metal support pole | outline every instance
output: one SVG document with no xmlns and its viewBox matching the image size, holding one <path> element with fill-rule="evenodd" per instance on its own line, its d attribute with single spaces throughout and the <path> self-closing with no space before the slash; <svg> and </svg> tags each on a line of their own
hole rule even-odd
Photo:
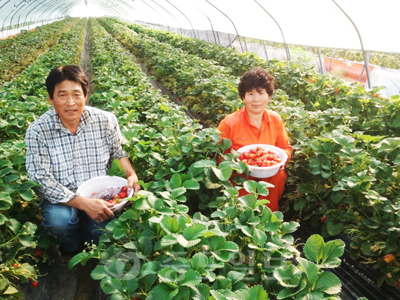
<svg viewBox="0 0 400 300">
<path fill-rule="evenodd" d="M 215 43 L 217 43 L 215 33 L 212 22 L 211 21 L 211 20 L 205 12 L 198 7 L 196 6 L 198 10 L 199 10 L 205 15 L 209 22 L 213 33 Z M 206 30 L 207 38 L 208 42 L 209 41 L 208 34 Z"/>
<path fill-rule="evenodd" d="M 264 51 L 266 58 L 267 62 L 269 60 L 268 57 L 267 49 L 265 44 L 264 41 L 265 40 L 262 40 L 262 44 L 264 49 Z"/>
<path fill-rule="evenodd" d="M 247 43 L 246 37 L 242 37 L 244 38 L 245 47 L 247 52 L 249 52 L 248 48 Z"/>
<path fill-rule="evenodd" d="M 363 52 L 364 64 L 366 68 L 367 74 L 367 78 L 368 88 L 371 88 L 370 74 L 369 65 L 369 57 L 364 48 L 363 43 L 360 32 L 355 24 L 348 14 L 343 10 L 335 0 L 332 0 L 342 12 L 349 20 L 351 22 L 355 29 L 359 38 L 361 46 L 362 52 Z"/>
<path fill-rule="evenodd" d="M 194 37 L 195 39 L 196 37 L 195 31 L 191 22 L 189 18 L 178 8 L 168 0 L 165 0 L 171 5 L 183 15 L 188 21 L 192 29 L 192 30 Z"/>
<path fill-rule="evenodd" d="M 273 16 L 260 4 L 255 0 L 254 0 L 272 19 L 277 25 L 281 33 L 283 39 L 283 43 L 284 43 L 287 56 L 288 61 L 292 61 L 291 60 L 290 50 L 285 40 L 285 37 L 283 31 L 280 26 L 279 24 Z"/>
<path fill-rule="evenodd" d="M 177 23 L 179 28 L 178 29 L 179 33 L 182 34 L 181 27 L 181 26 L 177 18 L 169 11 L 163 6 L 153 0 L 150 0 L 157 5 L 165 11 L 171 16 L 173 17 L 171 18 L 174 18 Z M 166 22 L 168 27 L 171 27 L 168 24 L 167 20 Z M 143 0 L 141 0 L 145 3 L 147 3 Z M 161 16 L 166 20 L 162 15 Z"/>
<path fill-rule="evenodd" d="M 216 9 L 224 15 L 225 17 L 229 19 L 233 26 L 235 30 L 237 37 L 239 38 L 239 34 L 235 25 L 233 21 L 222 11 L 214 5 L 212 4 L 207 0 L 205 0 L 205 1 Z M 244 53 L 242 44 L 240 40 L 240 38 L 239 40 L 240 46 L 243 54 L 243 51 Z"/>
<path fill-rule="evenodd" d="M 321 74 L 325 74 L 325 70 L 324 65 L 322 58 L 322 56 L 320 48 L 318 46 L 318 53 L 320 65 L 320 68 Z"/>
</svg>

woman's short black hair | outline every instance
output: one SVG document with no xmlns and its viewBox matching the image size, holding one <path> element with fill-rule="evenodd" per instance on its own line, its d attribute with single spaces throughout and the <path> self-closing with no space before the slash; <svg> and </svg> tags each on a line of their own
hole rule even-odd
<svg viewBox="0 0 400 300">
<path fill-rule="evenodd" d="M 87 96 L 89 87 L 88 80 L 83 70 L 80 66 L 74 65 L 68 65 L 64 66 L 59 66 L 51 70 L 46 80 L 46 87 L 51 100 L 54 95 L 55 86 L 65 80 L 67 80 L 79 83 L 81 86 L 85 97 Z"/>
<path fill-rule="evenodd" d="M 265 89 L 268 95 L 272 97 L 275 87 L 275 80 L 273 76 L 266 70 L 260 67 L 256 67 L 248 71 L 244 74 L 240 80 L 238 87 L 239 96 L 240 96 L 242 100 L 245 96 L 246 92 L 252 91 L 254 89 L 258 90 L 261 89 Z"/>
</svg>

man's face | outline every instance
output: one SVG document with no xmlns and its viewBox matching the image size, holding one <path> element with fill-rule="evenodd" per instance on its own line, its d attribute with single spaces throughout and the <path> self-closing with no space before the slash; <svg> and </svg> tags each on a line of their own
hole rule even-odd
<svg viewBox="0 0 400 300">
<path fill-rule="evenodd" d="M 270 100 L 270 98 L 266 90 L 267 89 L 262 88 L 260 89 L 254 89 L 250 91 L 246 92 L 245 96 L 244 96 L 243 100 L 245 104 L 246 108 L 250 113 L 257 114 L 264 112 L 265 109 Z"/>
<path fill-rule="evenodd" d="M 60 119 L 63 124 L 67 129 L 71 129 L 71 127 L 77 127 L 80 121 L 81 115 L 84 111 L 85 105 L 87 98 L 84 94 L 82 88 L 80 84 L 73 81 L 65 80 L 55 86 L 54 94 L 52 99 L 48 96 L 49 101 L 54 107 Z"/>
</svg>

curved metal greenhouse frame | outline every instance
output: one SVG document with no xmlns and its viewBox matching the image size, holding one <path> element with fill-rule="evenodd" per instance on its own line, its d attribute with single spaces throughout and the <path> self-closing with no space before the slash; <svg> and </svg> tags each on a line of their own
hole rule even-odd
<svg viewBox="0 0 400 300">
<path fill-rule="evenodd" d="M 364 68 L 367 72 L 368 86 L 370 86 L 369 61 L 370 51 L 400 54 L 400 40 L 389 34 L 400 29 L 397 14 L 400 8 L 400 2 L 396 0 L 382 0 L 377 3 L 373 0 L 282 0 L 278 1 L 258 0 L 250 1 L 232 0 L 67 0 L 0 0 L 0 39 L 23 30 L 70 16 L 75 16 L 79 6 L 81 11 L 87 9 L 89 13 L 94 9 L 105 15 L 116 17 L 128 21 L 171 30 L 176 30 L 180 33 L 187 33 L 196 38 L 200 37 L 199 30 L 212 33 L 215 41 L 219 40 L 219 33 L 231 35 L 237 36 L 242 53 L 244 40 L 247 49 L 246 38 L 261 39 L 267 59 L 267 52 L 264 41 L 283 43 L 287 59 L 291 59 L 289 45 L 299 45 L 308 47 L 323 48 L 361 50 L 363 54 Z M 176 27 L 170 25 L 175 22 Z"/>
</svg>

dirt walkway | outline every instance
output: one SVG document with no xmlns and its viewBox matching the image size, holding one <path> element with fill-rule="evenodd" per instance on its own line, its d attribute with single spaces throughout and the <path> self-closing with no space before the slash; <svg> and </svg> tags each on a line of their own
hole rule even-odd
<svg viewBox="0 0 400 300">
<path fill-rule="evenodd" d="M 85 37 L 84 48 L 81 55 L 80 65 L 83 69 L 84 70 L 89 82 L 89 96 L 93 89 L 92 76 L 92 69 L 90 59 L 90 38 L 89 23 L 87 23 L 86 31 L 85 33 Z M 90 105 L 90 101 L 89 99 L 87 104 Z"/>
</svg>

